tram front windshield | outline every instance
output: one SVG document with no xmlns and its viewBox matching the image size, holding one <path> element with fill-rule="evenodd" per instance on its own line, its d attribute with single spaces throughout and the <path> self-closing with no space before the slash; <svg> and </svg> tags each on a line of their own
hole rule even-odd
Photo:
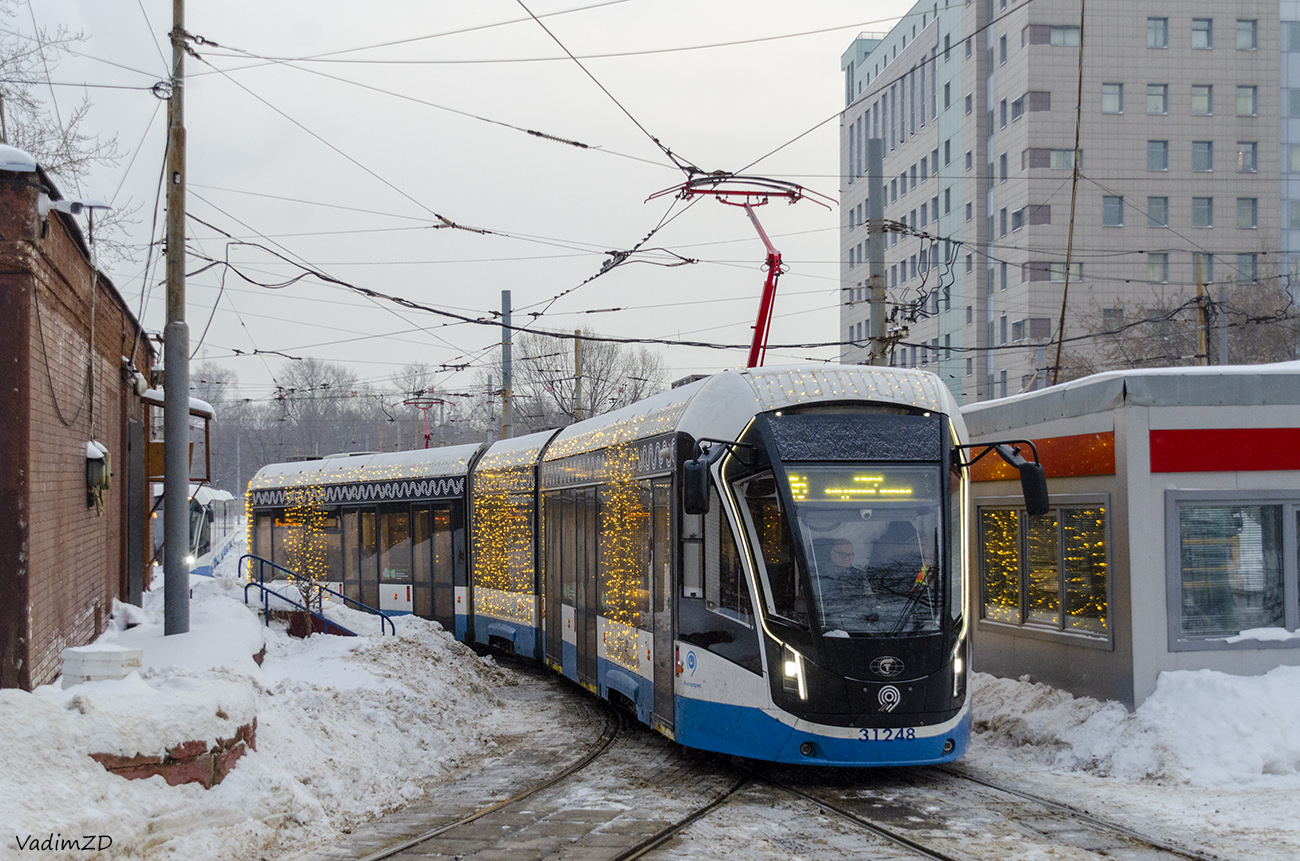
<svg viewBox="0 0 1300 861">
<path fill-rule="evenodd" d="M 940 471 L 936 466 L 790 465 L 786 476 L 794 508 L 787 519 L 779 510 L 781 504 L 770 472 L 737 482 L 765 562 L 765 596 L 773 613 L 806 627 L 815 625 L 824 637 L 904 635 L 939 631 L 942 618 L 940 555 L 941 516 Z M 791 525 L 800 537 L 796 546 L 790 539 Z"/>
</svg>

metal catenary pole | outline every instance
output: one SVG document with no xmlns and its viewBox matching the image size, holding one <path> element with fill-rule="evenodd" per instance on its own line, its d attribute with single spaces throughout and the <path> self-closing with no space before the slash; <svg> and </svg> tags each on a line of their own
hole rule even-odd
<svg viewBox="0 0 1300 861">
<path fill-rule="evenodd" d="M 511 312 L 511 290 L 501 290 L 502 312 L 502 385 L 503 415 L 501 431 L 501 439 L 507 439 L 513 436 L 511 403 L 512 393 Z"/>
<path fill-rule="evenodd" d="M 575 372 L 574 395 L 574 417 L 576 421 L 581 421 L 583 417 L 582 398 L 582 389 L 581 330 L 574 330 L 574 364 Z"/>
<path fill-rule="evenodd" d="M 886 285 L 884 271 L 883 206 L 884 202 L 883 179 L 884 139 L 872 138 L 867 141 L 868 175 L 868 252 L 870 296 L 870 353 L 869 364 L 874 365 L 885 365 L 887 360 L 886 321 Z"/>
<path fill-rule="evenodd" d="M 172 93 L 169 103 L 167 186 L 167 253 L 166 326 L 164 332 L 164 528 L 165 536 L 164 573 L 164 633 L 168 635 L 186 633 L 189 629 L 189 565 L 187 559 L 189 544 L 189 333 L 185 318 L 185 133 L 183 108 L 185 35 L 184 26 L 184 0 L 173 0 L 173 28 L 171 32 L 173 51 Z"/>
</svg>

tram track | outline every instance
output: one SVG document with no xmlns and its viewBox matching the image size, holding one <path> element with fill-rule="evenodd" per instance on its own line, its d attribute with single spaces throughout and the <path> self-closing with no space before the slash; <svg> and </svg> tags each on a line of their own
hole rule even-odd
<svg viewBox="0 0 1300 861">
<path fill-rule="evenodd" d="M 581 758 L 552 776 L 504 799 L 393 845 L 364 856 L 357 861 L 381 861 L 398 855 L 432 840 L 475 822 L 493 813 L 517 804 L 537 794 L 553 787 L 583 771 L 610 749 L 618 738 L 628 731 L 628 719 L 624 714 L 604 704 L 605 725 L 600 737 Z"/>
<path fill-rule="evenodd" d="M 984 778 L 973 775 L 961 769 L 945 766 L 934 766 L 931 770 L 955 779 L 969 782 L 1057 811 L 1093 826 L 1131 840 L 1137 841 L 1150 847 L 1188 861 L 1223 861 L 1221 856 L 1213 855 L 1186 848 L 1096 816 L 1086 811 Z"/>
</svg>

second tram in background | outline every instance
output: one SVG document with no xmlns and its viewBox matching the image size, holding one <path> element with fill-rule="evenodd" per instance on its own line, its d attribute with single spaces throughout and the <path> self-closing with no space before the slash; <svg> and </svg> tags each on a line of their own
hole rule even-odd
<svg viewBox="0 0 1300 861">
<path fill-rule="evenodd" d="M 575 425 L 496 443 L 271 465 L 258 472 L 249 486 L 252 553 L 341 586 L 346 595 L 385 612 L 411 612 L 438 621 L 458 638 L 535 658 L 686 746 L 768 761 L 849 766 L 936 763 L 960 757 L 969 738 L 967 589 L 972 530 L 964 426 L 955 402 L 936 377 L 916 371 L 851 366 L 727 371 Z M 1032 476 L 1034 468 L 1002 448 Z"/>
</svg>

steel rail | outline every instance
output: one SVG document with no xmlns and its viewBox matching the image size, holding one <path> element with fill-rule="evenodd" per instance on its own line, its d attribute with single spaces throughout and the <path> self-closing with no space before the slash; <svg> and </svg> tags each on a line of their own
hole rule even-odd
<svg viewBox="0 0 1300 861">
<path fill-rule="evenodd" d="M 1182 847 L 1103 819 L 1069 805 L 1054 801 L 983 778 L 974 776 L 952 767 L 934 766 L 933 770 L 954 778 L 967 781 L 1053 809 L 1076 818 L 1096 827 L 1145 844 L 1156 849 L 1194 861 L 1223 861 L 1222 856 L 1210 855 Z"/>
<path fill-rule="evenodd" d="M 851 822 L 871 833 L 888 841 L 934 861 L 966 861 L 926 846 L 893 830 L 886 828 L 835 803 L 792 785 L 770 778 L 760 778 L 764 783 L 805 799 L 826 811 Z"/>
<path fill-rule="evenodd" d="M 601 736 L 589 751 L 579 760 L 552 777 L 512 796 L 452 822 L 442 825 L 402 842 L 362 857 L 359 861 L 379 861 L 393 856 L 454 829 L 473 822 L 483 817 L 524 800 L 563 781 L 585 768 L 605 752 L 626 729 L 626 722 L 621 713 L 606 707 L 606 724 Z"/>
<path fill-rule="evenodd" d="M 747 773 L 734 783 L 726 792 L 682 819 L 672 824 L 630 848 L 612 857 L 609 861 L 631 861 L 642 856 L 665 843 L 695 822 L 709 814 L 715 809 L 728 801 L 738 792 L 753 780 Z"/>
</svg>

